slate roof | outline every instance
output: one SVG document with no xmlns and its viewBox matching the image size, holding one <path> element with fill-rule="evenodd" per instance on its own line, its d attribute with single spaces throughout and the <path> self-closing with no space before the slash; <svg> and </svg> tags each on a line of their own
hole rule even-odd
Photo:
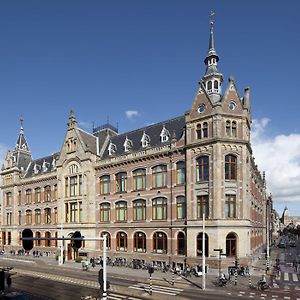
<svg viewBox="0 0 300 300">
<path fill-rule="evenodd" d="M 97 154 L 97 146 L 96 137 L 91 134 L 86 132 L 79 128 L 78 127 L 78 131 L 87 149 L 88 150 L 93 153 L 96 154 Z"/>
<path fill-rule="evenodd" d="M 55 165 L 55 161 L 56 161 L 59 154 L 60 153 L 54 153 L 52 155 L 37 159 L 32 161 L 28 167 L 27 169 L 24 177 L 27 178 L 32 177 L 38 175 L 49 173 L 55 170 L 56 169 Z M 54 161 L 54 166 L 53 164 Z"/>
<path fill-rule="evenodd" d="M 150 148 L 167 144 L 175 137 L 176 140 L 178 140 L 182 137 L 185 125 L 185 116 L 181 116 L 176 118 L 165 121 L 158 123 L 142 128 L 129 132 L 128 132 L 111 137 L 110 141 L 117 147 L 116 151 L 114 156 L 122 155 L 129 152 L 124 152 L 124 143 L 127 138 L 132 141 L 132 145 L 131 152 L 139 151 L 144 149 L 142 146 L 141 141 L 144 131 L 150 138 Z M 161 142 L 161 138 L 160 135 L 162 130 L 164 126 L 170 133 L 170 137 L 168 142 Z M 105 159 L 110 157 L 108 152 L 109 144 L 105 150 L 102 158 Z"/>
</svg>

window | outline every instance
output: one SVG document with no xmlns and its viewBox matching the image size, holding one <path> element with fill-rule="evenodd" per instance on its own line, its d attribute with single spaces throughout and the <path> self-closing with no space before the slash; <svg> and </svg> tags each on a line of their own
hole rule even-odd
<svg viewBox="0 0 300 300">
<path fill-rule="evenodd" d="M 226 155 L 225 158 L 225 179 L 228 180 L 236 180 L 237 178 L 237 158 L 233 155 Z"/>
<path fill-rule="evenodd" d="M 12 194 L 13 193 L 9 192 L 7 193 L 6 194 L 6 206 L 8 206 L 12 205 Z"/>
<path fill-rule="evenodd" d="M 167 237 L 165 233 L 161 232 L 155 232 L 153 236 L 153 252 L 159 254 L 167 253 Z"/>
<path fill-rule="evenodd" d="M 152 169 L 152 184 L 153 188 L 157 188 L 166 187 L 167 185 L 167 166 L 165 165 L 160 165 L 153 168 Z"/>
<path fill-rule="evenodd" d="M 116 238 L 116 250 L 119 251 L 127 251 L 127 234 L 123 232 L 118 232 Z"/>
<path fill-rule="evenodd" d="M 30 204 L 32 200 L 32 193 L 31 189 L 27 189 L 29 190 L 26 190 L 25 195 L 25 204 Z"/>
<path fill-rule="evenodd" d="M 202 126 L 202 134 L 203 138 L 207 138 L 208 136 L 208 123 L 206 122 L 204 122 Z"/>
<path fill-rule="evenodd" d="M 237 124 L 234 120 L 232 123 L 232 136 L 235 137 L 237 136 Z"/>
<path fill-rule="evenodd" d="M 40 209 L 36 209 L 35 212 L 35 224 L 41 224 L 41 210 Z"/>
<path fill-rule="evenodd" d="M 212 81 L 208 81 L 207 88 L 208 92 L 210 93 L 212 90 Z"/>
<path fill-rule="evenodd" d="M 45 247 L 50 247 L 51 245 L 51 240 L 45 240 Z M 45 238 L 51 238 L 51 233 L 49 232 L 45 232 Z"/>
<path fill-rule="evenodd" d="M 18 191 L 18 204 L 20 207 L 22 200 L 22 192 L 20 191 Z"/>
<path fill-rule="evenodd" d="M 226 194 L 225 197 L 225 218 L 236 218 L 236 195 Z"/>
<path fill-rule="evenodd" d="M 127 173 L 125 172 L 121 172 L 117 174 L 116 174 L 115 178 L 116 182 L 116 192 L 126 192 L 127 188 Z"/>
<path fill-rule="evenodd" d="M 54 187 L 54 200 L 57 200 L 58 196 L 57 184 L 55 184 Z"/>
<path fill-rule="evenodd" d="M 196 131 L 196 137 L 197 139 L 201 139 L 208 138 L 208 124 L 209 123 L 205 122 L 202 124 L 197 124 Z"/>
<path fill-rule="evenodd" d="M 115 146 L 114 144 L 110 142 L 109 146 L 108 147 L 108 155 L 111 156 L 115 154 L 117 150 L 116 144 Z"/>
<path fill-rule="evenodd" d="M 185 255 L 186 251 L 186 241 L 185 236 L 183 232 L 179 232 L 177 236 L 177 254 L 180 255 Z"/>
<path fill-rule="evenodd" d="M 178 163 L 177 161 L 176 168 L 176 182 L 178 185 L 183 184 L 185 184 L 185 173 L 186 169 L 185 162 L 183 161 L 179 161 Z"/>
<path fill-rule="evenodd" d="M 237 255 L 236 250 L 236 235 L 233 233 L 229 233 L 226 237 L 226 255 L 232 257 Z"/>
<path fill-rule="evenodd" d="M 228 119 L 226 122 L 226 134 L 227 136 L 231 136 L 231 123 Z"/>
<path fill-rule="evenodd" d="M 202 219 L 203 217 L 203 213 L 205 213 L 205 218 L 208 218 L 209 214 L 209 199 L 208 195 L 200 195 L 202 196 L 197 196 L 197 217 L 198 219 Z"/>
<path fill-rule="evenodd" d="M 66 197 L 70 197 L 81 196 L 82 194 L 82 183 L 83 185 L 82 179 L 82 175 L 75 175 L 77 176 L 73 176 L 67 177 L 65 179 L 65 195 Z"/>
<path fill-rule="evenodd" d="M 134 252 L 146 253 L 146 235 L 142 232 L 136 232 L 134 235 Z"/>
<path fill-rule="evenodd" d="M 41 189 L 40 188 L 36 188 L 35 191 L 35 201 L 34 199 L 35 203 L 40 203 L 41 201 Z"/>
<path fill-rule="evenodd" d="M 12 212 L 7 212 L 6 215 L 6 224 L 8 225 L 12 225 Z"/>
<path fill-rule="evenodd" d="M 202 156 L 198 158 L 196 162 L 196 171 L 197 169 L 196 178 L 197 182 L 208 181 L 209 179 L 209 157 L 207 156 Z"/>
<path fill-rule="evenodd" d="M 133 217 L 134 221 L 142 221 L 146 219 L 146 201 L 144 200 L 137 200 L 133 201 Z"/>
<path fill-rule="evenodd" d="M 51 222 L 51 209 L 49 208 L 45 208 L 44 212 L 45 216 L 45 220 L 44 223 L 46 224 L 50 224 Z"/>
<path fill-rule="evenodd" d="M 41 240 L 38 240 L 34 241 L 35 245 L 36 246 L 41 246 Z M 41 233 L 40 232 L 36 232 L 35 237 L 37 238 L 41 238 Z"/>
<path fill-rule="evenodd" d="M 124 152 L 127 152 L 131 150 L 133 146 L 133 144 L 131 140 L 126 137 L 124 144 L 123 143 L 124 148 Z"/>
<path fill-rule="evenodd" d="M 232 121 L 228 120 L 226 122 L 226 135 L 229 137 L 236 137 L 237 135 L 237 125 L 236 121 Z"/>
<path fill-rule="evenodd" d="M 144 131 L 143 133 L 143 137 L 142 135 L 141 143 L 143 148 L 148 147 L 150 144 L 150 138 Z"/>
<path fill-rule="evenodd" d="M 44 202 L 50 202 L 51 200 L 51 186 L 46 186 L 44 189 Z"/>
<path fill-rule="evenodd" d="M 127 203 L 124 201 L 120 201 L 116 203 L 116 209 L 115 207 L 116 215 L 116 221 L 119 222 L 123 222 L 127 220 Z"/>
<path fill-rule="evenodd" d="M 79 168 L 76 164 L 72 164 L 69 168 L 69 173 L 71 174 L 78 173 L 79 172 Z"/>
<path fill-rule="evenodd" d="M 155 220 L 166 220 L 167 218 L 167 199 L 165 198 L 163 198 L 159 197 L 161 198 L 156 198 L 152 200 L 152 219 Z"/>
<path fill-rule="evenodd" d="M 165 127 L 165 126 L 164 124 L 162 130 L 160 134 L 161 140 L 161 142 L 165 142 L 169 141 L 170 134 L 169 132 Z"/>
<path fill-rule="evenodd" d="M 185 197 L 183 196 L 179 196 L 177 197 L 176 198 L 176 211 L 177 219 L 184 219 L 186 217 L 186 213 L 184 212 L 186 212 Z"/>
<path fill-rule="evenodd" d="M 100 206 L 100 222 L 109 222 L 110 220 L 110 204 L 108 203 L 101 203 Z"/>
<path fill-rule="evenodd" d="M 134 171 L 133 172 L 133 187 L 134 191 L 145 190 L 146 188 L 146 170 L 144 169 L 138 169 Z"/>
<path fill-rule="evenodd" d="M 32 211 L 30 210 L 26 210 L 26 225 L 31 225 L 32 223 Z"/>
<path fill-rule="evenodd" d="M 218 90 L 218 81 L 216 79 L 214 82 L 214 89 L 217 90 Z"/>
<path fill-rule="evenodd" d="M 58 210 L 56 206 L 54 209 L 54 223 L 57 224 L 58 224 Z"/>
<path fill-rule="evenodd" d="M 18 211 L 18 225 L 21 225 L 22 218 L 22 214 L 21 211 Z"/>
<path fill-rule="evenodd" d="M 197 256 L 202 256 L 203 246 L 203 234 L 202 232 L 197 235 Z M 205 251 L 204 255 L 207 257 L 208 257 L 209 251 L 209 243 L 208 236 L 205 232 Z"/>
<path fill-rule="evenodd" d="M 81 206 L 81 202 L 74 202 L 70 203 L 70 222 L 72 223 L 76 223 L 81 221 L 80 218 L 80 212 Z"/>
<path fill-rule="evenodd" d="M 109 194 L 110 192 L 110 176 L 108 175 L 104 175 L 100 177 L 100 194 L 102 195 Z"/>
<path fill-rule="evenodd" d="M 111 237 L 110 233 L 106 232 L 102 232 L 101 235 L 102 238 L 105 234 L 106 236 L 106 246 L 107 250 L 110 250 L 111 248 Z M 104 242 L 100 241 L 100 250 L 104 249 L 103 248 L 103 243 Z"/>
<path fill-rule="evenodd" d="M 202 131 L 201 124 L 197 124 L 196 131 L 196 135 L 197 139 L 202 139 Z"/>
</svg>

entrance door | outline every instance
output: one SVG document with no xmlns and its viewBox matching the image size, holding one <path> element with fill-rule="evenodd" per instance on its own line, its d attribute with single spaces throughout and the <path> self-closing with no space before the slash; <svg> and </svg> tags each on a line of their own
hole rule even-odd
<svg viewBox="0 0 300 300">
<path fill-rule="evenodd" d="M 67 256 L 68 254 L 68 260 L 72 260 L 72 253 L 73 249 L 71 245 L 71 244 L 70 242 L 67 246 L 68 250 Z"/>
</svg>

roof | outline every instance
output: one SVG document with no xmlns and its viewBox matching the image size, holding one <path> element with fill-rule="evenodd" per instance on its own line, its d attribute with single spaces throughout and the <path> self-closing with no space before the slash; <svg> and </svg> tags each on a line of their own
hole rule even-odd
<svg viewBox="0 0 300 300">
<path fill-rule="evenodd" d="M 93 153 L 96 154 L 97 154 L 97 140 L 95 136 L 82 130 L 83 129 L 78 128 L 78 131 L 87 149 L 88 150 Z"/>
<path fill-rule="evenodd" d="M 139 151 L 144 149 L 141 142 L 144 133 L 149 136 L 150 140 L 150 147 L 154 147 L 159 146 L 166 144 L 166 142 L 162 142 L 160 135 L 164 127 L 168 131 L 170 135 L 167 143 L 171 141 L 174 137 L 176 141 L 182 137 L 185 125 L 185 116 L 181 116 L 169 120 L 158 123 L 142 128 L 136 130 L 111 137 L 110 142 L 116 146 L 116 150 L 114 154 L 116 156 L 125 154 L 124 143 L 126 139 L 131 141 L 132 145 L 130 151 L 133 152 Z M 110 158 L 108 151 L 110 145 L 107 145 L 102 158 Z"/>
</svg>

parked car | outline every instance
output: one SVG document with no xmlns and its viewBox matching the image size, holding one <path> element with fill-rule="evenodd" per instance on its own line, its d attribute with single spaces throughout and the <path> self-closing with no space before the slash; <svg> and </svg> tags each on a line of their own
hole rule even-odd
<svg viewBox="0 0 300 300">
<path fill-rule="evenodd" d="M 281 248 L 285 248 L 286 247 L 285 243 L 281 241 L 280 243 L 279 241 L 278 247 Z"/>
<path fill-rule="evenodd" d="M 296 247 L 296 241 L 294 240 L 290 240 L 289 242 L 289 246 L 292 247 Z"/>
</svg>

